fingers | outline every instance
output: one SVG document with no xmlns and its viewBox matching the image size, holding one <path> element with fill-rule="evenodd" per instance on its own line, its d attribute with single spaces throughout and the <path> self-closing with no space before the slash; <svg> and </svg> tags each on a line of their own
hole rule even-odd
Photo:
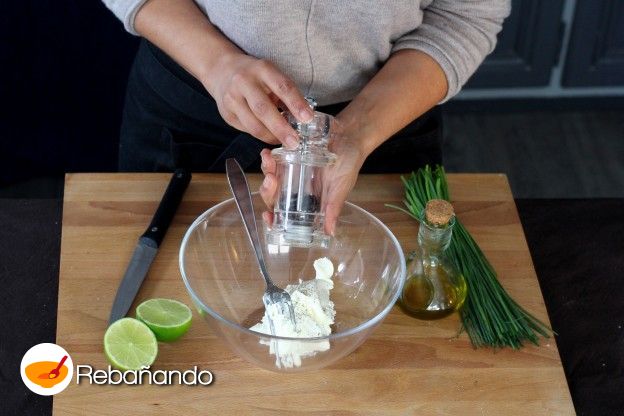
<svg viewBox="0 0 624 416">
<path fill-rule="evenodd" d="M 357 178 L 357 170 L 355 170 L 355 174 L 342 175 L 331 179 L 328 182 L 326 193 L 324 200 L 325 222 L 324 229 L 327 234 L 334 236 L 336 228 L 337 221 L 343 206 L 350 191 L 355 183 L 355 179 Z"/>
<path fill-rule="evenodd" d="M 263 80 L 268 87 L 281 101 L 296 118 L 302 122 L 309 122 L 313 117 L 313 112 L 308 103 L 295 85 L 293 81 L 269 64 L 266 69 L 262 74 Z"/>
<path fill-rule="evenodd" d="M 240 130 L 244 131 L 257 138 L 269 144 L 278 144 L 280 142 L 271 131 L 268 130 L 265 126 L 252 112 L 244 99 L 237 100 L 232 97 L 228 96 L 223 98 L 227 104 L 228 108 L 233 112 L 240 126 L 233 126 Z"/>
<path fill-rule="evenodd" d="M 277 179 L 275 175 L 276 167 L 276 161 L 271 155 L 270 149 L 263 149 L 260 154 L 261 156 L 261 169 L 265 177 L 264 181 L 260 187 L 259 191 L 263 200 L 268 208 L 272 209 L 275 200 L 277 189 Z"/>
<path fill-rule="evenodd" d="M 274 218 L 274 216 L 273 212 L 268 211 L 264 211 L 262 214 L 262 218 L 265 223 L 270 227 L 272 227 Z"/>
<path fill-rule="evenodd" d="M 326 205 L 325 212 L 325 224 L 324 228 L 326 233 L 334 237 L 336 228 L 337 220 L 340 214 L 343 205 L 346 199 L 346 194 L 343 198 L 333 200 Z"/>
<path fill-rule="evenodd" d="M 274 203 L 277 190 L 277 182 L 276 178 L 274 174 L 268 173 L 265 177 L 260 187 L 259 192 L 264 202 L 269 209 L 273 208 Z"/>
<path fill-rule="evenodd" d="M 261 158 L 261 169 L 264 174 L 274 174 L 276 170 L 276 162 L 274 158 L 273 158 L 269 149 L 263 149 L 260 154 Z"/>
<path fill-rule="evenodd" d="M 218 105 L 219 112 L 224 120 L 231 126 L 239 130 L 244 131 L 244 127 L 234 112 L 226 109 L 224 105 Z"/>
<path fill-rule="evenodd" d="M 271 100 L 267 94 L 255 85 L 247 83 L 241 86 L 244 95 L 249 108 L 255 117 L 258 123 L 262 125 L 264 129 L 269 131 L 273 137 L 277 138 L 281 143 L 290 148 L 296 148 L 298 144 L 298 140 L 293 129 L 283 116 L 281 115 L 276 106 Z"/>
<path fill-rule="evenodd" d="M 280 113 L 278 107 L 288 109 L 299 121 L 304 122 L 310 121 L 313 117 L 313 112 L 293 81 L 281 72 L 278 68 L 268 61 L 241 54 L 237 59 L 231 60 L 224 70 L 225 74 L 220 80 L 217 87 L 211 93 L 217 102 L 220 112 L 226 122 L 238 129 L 246 132 L 268 143 L 282 143 L 285 147 L 293 148 L 298 145 L 298 137 L 288 121 Z"/>
<path fill-rule="evenodd" d="M 268 61 L 260 60 L 255 60 L 244 66 L 239 67 L 229 80 L 229 84 L 225 86 L 221 99 L 227 113 L 233 113 L 243 126 L 243 130 L 268 143 L 282 143 L 285 147 L 294 148 L 298 146 L 298 137 L 290 124 L 282 115 L 278 109 L 280 104 L 287 108 L 301 121 L 309 121 L 313 116 L 313 112 L 293 82 Z"/>
</svg>

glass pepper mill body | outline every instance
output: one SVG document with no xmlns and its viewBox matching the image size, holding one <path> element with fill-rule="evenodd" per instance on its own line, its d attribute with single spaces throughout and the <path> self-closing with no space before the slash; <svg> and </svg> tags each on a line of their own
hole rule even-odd
<svg viewBox="0 0 624 416">
<path fill-rule="evenodd" d="M 430 200 L 425 207 L 425 214 L 420 224 L 418 236 L 418 247 L 408 265 L 407 279 L 401 294 L 399 304 L 406 313 L 419 319 L 430 320 L 443 318 L 460 309 L 464 302 L 467 292 L 467 286 L 464 278 L 447 256 L 446 252 L 451 240 L 455 218 L 452 206 L 449 202 L 442 200 Z"/>
<path fill-rule="evenodd" d="M 277 198 L 274 208 L 273 224 L 267 232 L 267 240 L 269 244 L 286 245 L 304 247 L 318 246 L 327 247 L 331 238 L 324 233 L 324 223 L 323 200 L 324 196 L 323 179 L 324 169 L 335 161 L 336 156 L 328 150 L 328 146 L 331 116 L 314 110 L 314 116 L 309 123 L 300 123 L 289 111 L 283 114 L 298 134 L 300 141 L 298 148 L 291 150 L 281 147 L 273 150 L 272 155 L 276 162 L 276 176 L 278 185 Z M 314 99 L 306 98 L 312 109 L 316 107 Z"/>
</svg>

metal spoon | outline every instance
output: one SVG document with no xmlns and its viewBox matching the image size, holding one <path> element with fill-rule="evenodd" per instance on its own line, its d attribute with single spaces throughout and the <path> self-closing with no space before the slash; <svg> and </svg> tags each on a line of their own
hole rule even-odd
<svg viewBox="0 0 624 416">
<path fill-rule="evenodd" d="M 237 206 L 240 213 L 246 230 L 252 246 L 254 250 L 261 274 L 265 281 L 266 285 L 266 289 L 263 298 L 263 302 L 267 311 L 273 304 L 277 308 L 281 315 L 290 317 L 294 327 L 296 327 L 294 309 L 290 295 L 284 290 L 276 286 L 272 281 L 267 270 L 262 249 L 260 243 L 250 190 L 244 173 L 238 162 L 233 158 L 226 159 L 226 175 Z M 274 325 L 268 313 L 267 317 L 272 335 L 276 335 Z"/>
</svg>

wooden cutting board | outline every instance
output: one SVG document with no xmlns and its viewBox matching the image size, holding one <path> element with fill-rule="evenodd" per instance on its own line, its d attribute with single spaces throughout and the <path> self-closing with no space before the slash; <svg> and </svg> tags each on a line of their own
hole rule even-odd
<svg viewBox="0 0 624 416">
<path fill-rule="evenodd" d="M 331 367 L 311 373 L 279 374 L 255 368 L 232 353 L 196 314 L 189 334 L 174 344 L 160 344 L 160 352 L 153 369 L 189 369 L 196 365 L 212 371 L 216 379 L 211 386 L 142 386 L 72 384 L 54 399 L 54 415 L 114 415 L 273 414 L 277 413 L 342 414 L 542 415 L 574 414 L 573 406 L 554 339 L 545 339 L 539 347 L 529 346 L 519 351 L 473 350 L 465 334 L 456 337 L 460 320 L 455 316 L 440 321 L 424 322 L 407 317 L 396 306 L 370 339 L 350 355 Z M 165 174 L 72 174 L 66 176 L 64 201 L 57 334 L 57 343 L 69 351 L 75 363 L 105 369 L 108 364 L 103 354 L 102 340 L 114 295 L 138 239 L 151 219 L 171 175 Z M 517 301 L 544 321 L 549 321 L 508 182 L 504 175 L 488 174 L 449 175 L 450 192 L 459 218 L 464 222 L 492 262 L 504 286 Z M 217 202 L 230 197 L 223 174 L 196 174 L 137 298 L 137 302 L 154 297 L 171 297 L 191 304 L 178 271 L 178 252 L 183 233 L 196 217 Z M 397 175 L 362 175 L 350 198 L 388 224 L 406 251 L 416 248 L 417 223 L 400 212 L 384 207 L 387 202 L 400 203 L 403 188 Z M 257 188 L 261 177 L 251 175 L 251 186 Z"/>
</svg>

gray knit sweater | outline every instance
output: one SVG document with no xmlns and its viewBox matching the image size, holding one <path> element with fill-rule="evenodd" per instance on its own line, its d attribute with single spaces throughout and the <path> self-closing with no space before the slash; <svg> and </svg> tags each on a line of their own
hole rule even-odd
<svg viewBox="0 0 624 416">
<path fill-rule="evenodd" d="M 195 0 L 199 7 L 226 36 L 248 54 L 271 61 L 294 80 L 304 94 L 315 97 L 321 105 L 351 100 L 374 75 L 393 52 L 403 49 L 413 49 L 425 52 L 439 63 L 447 77 L 449 88 L 445 101 L 456 94 L 496 44 L 496 36 L 504 19 L 510 13 L 510 0 L 301 0 Z M 136 34 L 133 25 L 136 13 L 147 0 L 102 0 L 122 22 L 130 33 Z"/>
</svg>

